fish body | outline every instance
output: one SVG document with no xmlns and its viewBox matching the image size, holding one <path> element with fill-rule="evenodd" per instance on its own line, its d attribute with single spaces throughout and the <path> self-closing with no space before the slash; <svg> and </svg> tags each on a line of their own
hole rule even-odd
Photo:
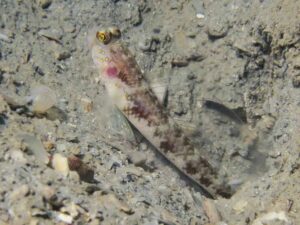
<svg viewBox="0 0 300 225">
<path fill-rule="evenodd" d="M 169 116 L 144 78 L 140 69 L 136 61 L 133 56 L 120 40 L 115 40 L 105 44 L 99 37 L 99 33 L 96 33 L 91 43 L 91 52 L 93 61 L 100 74 L 100 79 L 106 87 L 109 96 L 112 102 L 124 115 L 137 130 L 162 154 L 181 171 L 191 179 L 195 181 L 213 196 L 220 194 L 221 196 L 231 195 L 230 188 L 217 181 L 217 172 L 205 157 L 203 157 L 199 151 L 195 149 L 189 138 L 186 137 L 183 132 Z"/>
</svg>

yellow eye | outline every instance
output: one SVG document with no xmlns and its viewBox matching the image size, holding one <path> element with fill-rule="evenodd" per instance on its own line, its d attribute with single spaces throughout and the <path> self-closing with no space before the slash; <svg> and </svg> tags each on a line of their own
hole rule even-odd
<svg viewBox="0 0 300 225">
<path fill-rule="evenodd" d="M 110 32 L 102 31 L 98 31 L 96 34 L 96 38 L 101 42 L 105 44 L 108 44 L 109 43 L 111 39 L 111 35 Z"/>
</svg>

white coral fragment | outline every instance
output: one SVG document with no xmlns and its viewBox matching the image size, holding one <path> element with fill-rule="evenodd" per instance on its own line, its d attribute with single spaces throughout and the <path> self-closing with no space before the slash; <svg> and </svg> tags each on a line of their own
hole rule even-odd
<svg viewBox="0 0 300 225">
<path fill-rule="evenodd" d="M 270 225 L 274 223 L 276 221 L 280 221 L 285 222 L 284 225 L 293 225 L 293 223 L 287 218 L 286 214 L 282 211 L 278 212 L 270 212 L 263 215 L 259 217 L 253 221 L 252 225 Z"/>
</svg>

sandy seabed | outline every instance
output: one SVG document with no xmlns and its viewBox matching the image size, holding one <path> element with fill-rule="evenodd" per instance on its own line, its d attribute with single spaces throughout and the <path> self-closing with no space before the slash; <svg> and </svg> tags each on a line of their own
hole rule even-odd
<svg viewBox="0 0 300 225">
<path fill-rule="evenodd" d="M 48 0 L 23 1 L 17 0 L 0 0 L 0 7 L 0 224 L 125 224 L 164 225 L 177 224 L 200 225 L 204 224 L 253 225 L 300 225 L 300 160 L 300 115 L 300 0 L 237 0 L 233 1 L 185 0 L 160 1 L 132 0 L 76 1 Z M 161 96 L 167 90 L 165 105 L 170 114 L 210 160 L 220 171 L 220 175 L 228 178 L 236 193 L 228 199 L 221 196 L 214 200 L 209 200 L 185 179 L 142 138 L 137 138 L 124 118 L 118 113 L 107 99 L 105 88 L 98 81 L 98 75 L 92 63 L 86 39 L 91 30 L 112 26 L 120 27 L 124 43 L 130 48 L 146 77 Z M 32 111 L 33 107 L 27 101 L 37 86 L 48 86 L 58 96 L 54 107 L 42 114 Z M 208 99 L 223 104 L 243 122 L 235 121 L 219 109 L 207 109 L 203 103 Z M 56 155 L 63 166 L 69 156 L 82 166 L 71 168 L 46 164 L 47 155 Z"/>
</svg>

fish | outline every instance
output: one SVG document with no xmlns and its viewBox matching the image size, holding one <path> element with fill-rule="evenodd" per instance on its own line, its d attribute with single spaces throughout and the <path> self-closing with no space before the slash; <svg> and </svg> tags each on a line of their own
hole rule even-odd
<svg viewBox="0 0 300 225">
<path fill-rule="evenodd" d="M 133 55 L 121 40 L 121 31 L 116 27 L 104 29 L 92 32 L 89 37 L 89 44 L 92 60 L 100 77 L 100 81 L 105 87 L 111 102 L 118 108 L 127 119 L 142 135 L 149 142 L 170 162 L 189 179 L 202 188 L 208 197 L 215 198 L 218 196 L 227 197 L 232 195 L 233 191 L 227 183 L 218 179 L 218 171 L 201 152 L 194 146 L 190 140 L 171 117 L 156 96 L 144 76 L 138 64 Z"/>
</svg>

